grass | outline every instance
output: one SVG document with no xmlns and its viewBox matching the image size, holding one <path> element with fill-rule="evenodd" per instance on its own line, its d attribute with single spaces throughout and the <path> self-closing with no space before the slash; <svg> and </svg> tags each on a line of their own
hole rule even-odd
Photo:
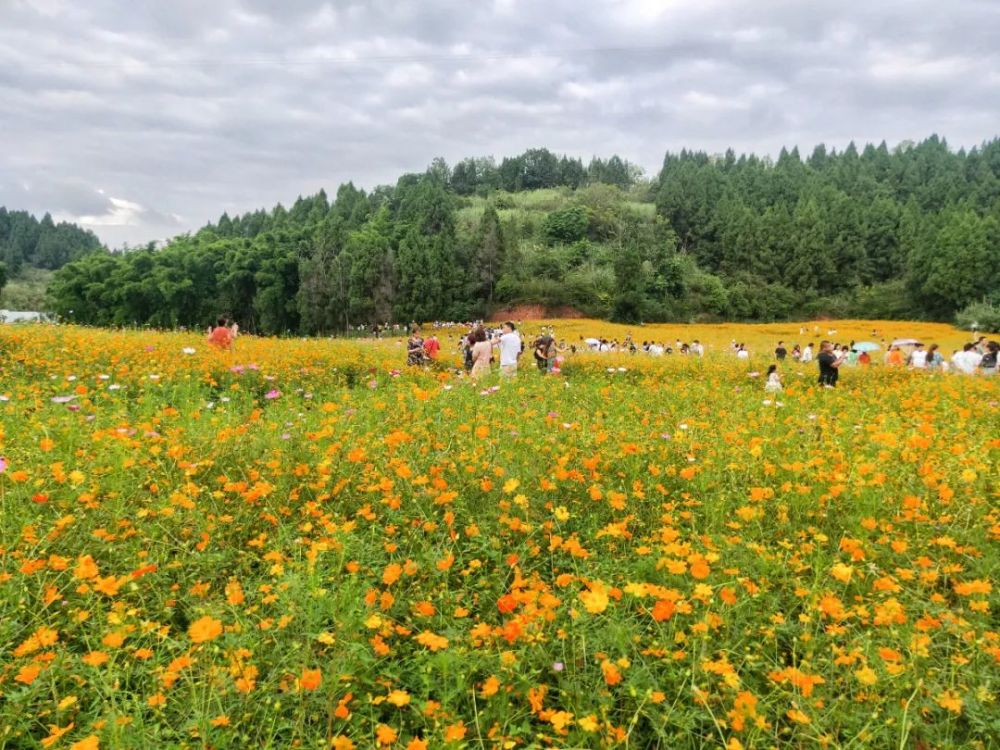
<svg viewBox="0 0 1000 750">
<path fill-rule="evenodd" d="M 400 342 L 239 339 L 234 353 L 209 352 L 199 336 L 37 326 L 0 328 L 0 649 L 0 746 L 57 748 L 430 747 L 993 747 L 998 742 L 996 572 L 1000 567 L 996 429 L 1000 396 L 996 380 L 873 368 L 845 371 L 837 391 L 817 390 L 812 366 L 784 365 L 785 393 L 769 397 L 749 369 L 762 370 L 775 337 L 799 337 L 797 323 L 779 326 L 647 327 L 633 335 L 707 342 L 707 357 L 571 356 L 560 376 L 541 376 L 526 363 L 516 380 L 469 383 L 447 367 L 403 371 Z M 965 334 L 925 324 L 837 321 L 822 324 L 844 338 L 912 331 L 950 346 Z M 625 329 L 594 321 L 554 321 L 562 336 L 621 335 Z M 744 365 L 721 352 L 732 338 L 748 341 L 755 359 Z"/>
</svg>

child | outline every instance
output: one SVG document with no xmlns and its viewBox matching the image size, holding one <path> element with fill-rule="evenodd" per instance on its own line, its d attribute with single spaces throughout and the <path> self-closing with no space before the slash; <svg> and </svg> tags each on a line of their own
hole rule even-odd
<svg viewBox="0 0 1000 750">
<path fill-rule="evenodd" d="M 783 391 L 783 386 L 777 370 L 778 369 L 776 364 L 771 364 L 767 372 L 767 379 L 765 385 L 765 391 L 769 393 L 779 393 Z"/>
</svg>

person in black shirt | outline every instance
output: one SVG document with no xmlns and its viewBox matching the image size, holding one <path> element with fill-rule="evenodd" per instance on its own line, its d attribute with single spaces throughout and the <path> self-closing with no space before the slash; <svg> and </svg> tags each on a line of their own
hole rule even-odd
<svg viewBox="0 0 1000 750">
<path fill-rule="evenodd" d="M 787 355 L 787 350 L 784 346 L 783 341 L 779 341 L 776 349 L 775 350 L 775 358 L 780 361 L 785 359 Z"/>
<path fill-rule="evenodd" d="M 823 386 L 832 388 L 836 386 L 839 376 L 839 367 L 845 361 L 846 357 L 842 356 L 839 357 L 834 353 L 833 346 L 828 340 L 821 342 L 821 351 L 817 358 L 819 369 L 819 384 Z"/>
</svg>

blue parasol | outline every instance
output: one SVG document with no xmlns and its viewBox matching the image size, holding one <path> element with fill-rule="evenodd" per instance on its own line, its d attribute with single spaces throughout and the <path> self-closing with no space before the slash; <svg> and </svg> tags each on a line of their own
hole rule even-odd
<svg viewBox="0 0 1000 750">
<path fill-rule="evenodd" d="M 864 342 L 855 343 L 852 348 L 858 352 L 868 352 L 878 350 L 882 347 L 880 345 L 873 342 L 869 342 Z"/>
</svg>

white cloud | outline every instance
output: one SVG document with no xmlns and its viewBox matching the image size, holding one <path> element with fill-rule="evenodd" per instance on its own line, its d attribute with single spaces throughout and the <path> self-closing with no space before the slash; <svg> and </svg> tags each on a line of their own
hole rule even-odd
<svg viewBox="0 0 1000 750">
<path fill-rule="evenodd" d="M 100 215 L 87 215 L 75 217 L 76 222 L 87 228 L 137 226 L 140 222 L 141 217 L 145 210 L 143 206 L 135 202 L 109 196 L 111 207 L 107 213 Z"/>
<path fill-rule="evenodd" d="M 579 156 L 621 154 L 654 174 L 666 149 L 697 148 L 775 153 L 783 144 L 809 150 L 819 140 L 841 148 L 849 141 L 919 139 L 937 130 L 954 146 L 970 146 L 997 135 L 1000 119 L 1000 3 L 952 0 L 945 16 L 936 0 L 816 0 L 807 4 L 781 0 L 620 0 L 466 3 L 455 0 L 329 0 L 173 0 L 169 3 L 47 0 L 0 1 L 0 138 L 0 205 L 79 218 L 110 243 L 138 243 L 195 228 L 221 214 L 254 210 L 348 180 L 369 187 L 426 166 L 434 156 L 508 155 L 536 145 Z"/>
</svg>

